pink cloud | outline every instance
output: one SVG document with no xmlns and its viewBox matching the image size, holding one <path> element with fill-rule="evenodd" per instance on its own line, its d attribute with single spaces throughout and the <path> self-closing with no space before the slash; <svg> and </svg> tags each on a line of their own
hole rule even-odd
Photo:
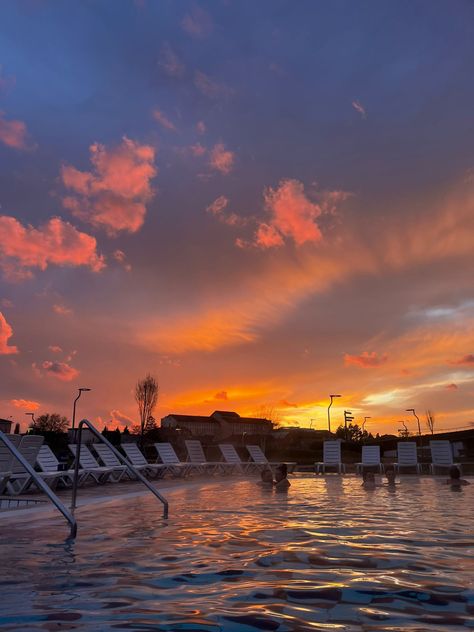
<svg viewBox="0 0 474 632">
<path fill-rule="evenodd" d="M 110 412 L 111 418 L 111 422 L 120 424 L 123 426 L 134 425 L 136 422 L 118 409 L 115 409 Z"/>
<path fill-rule="evenodd" d="M 204 122 L 202 121 L 198 121 L 198 122 L 196 125 L 196 129 L 198 133 L 202 135 L 205 134 L 206 130 L 206 126 Z"/>
<path fill-rule="evenodd" d="M 118 249 L 114 251 L 113 255 L 114 259 L 122 265 L 124 269 L 130 272 L 132 268 L 132 266 L 126 261 L 126 257 L 125 253 L 121 250 Z"/>
<path fill-rule="evenodd" d="M 8 340 L 13 336 L 13 329 L 6 320 L 3 314 L 0 311 L 0 355 L 9 355 L 18 353 L 18 348 L 15 346 L 9 346 Z"/>
<path fill-rule="evenodd" d="M 215 99 L 229 95 L 231 91 L 227 86 L 218 83 L 201 71 L 195 71 L 194 78 L 194 83 L 197 89 L 204 95 L 210 98 Z"/>
<path fill-rule="evenodd" d="M 44 361 L 39 368 L 36 364 L 33 364 L 33 368 L 40 374 L 42 369 L 45 373 L 45 374 L 53 377 L 59 380 L 68 382 L 73 380 L 79 375 L 79 371 L 66 363 L 54 361 Z"/>
<path fill-rule="evenodd" d="M 9 402 L 12 406 L 28 411 L 37 411 L 40 407 L 40 403 L 35 401 L 22 399 L 13 399 Z"/>
<path fill-rule="evenodd" d="M 16 218 L 5 216 L 0 216 L 0 266 L 10 279 L 23 278 L 31 276 L 30 268 L 38 268 L 44 271 L 49 265 L 68 266 L 86 266 L 97 273 L 105 267 L 104 259 L 96 251 L 97 243 L 95 238 L 85 233 L 79 231 L 69 223 L 54 217 L 38 229 L 29 225 L 25 227 Z"/>
<path fill-rule="evenodd" d="M 216 170 L 225 175 L 229 174 L 232 170 L 234 164 L 235 156 L 234 152 L 226 149 L 223 143 L 217 143 L 211 150 L 209 163 L 211 167 Z"/>
<path fill-rule="evenodd" d="M 214 200 L 206 209 L 206 211 L 215 217 L 221 222 L 231 226 L 242 226 L 246 224 L 247 220 L 236 214 L 231 212 L 225 212 L 229 202 L 227 197 L 222 195 Z"/>
<path fill-rule="evenodd" d="M 190 146 L 189 149 L 193 156 L 198 157 L 199 157 L 205 154 L 207 150 L 201 143 L 197 143 L 195 144 Z"/>
<path fill-rule="evenodd" d="M 370 352 L 365 351 L 359 355 L 355 355 L 345 354 L 344 358 L 344 362 L 347 367 L 351 365 L 358 366 L 364 368 L 375 368 L 380 366 L 386 363 L 389 357 L 385 354 L 378 356 L 376 352 Z"/>
<path fill-rule="evenodd" d="M 444 387 L 448 390 L 458 390 L 458 388 L 457 384 L 453 383 L 447 385 Z"/>
<path fill-rule="evenodd" d="M 158 64 L 164 71 L 164 72 L 170 76 L 177 77 L 182 77 L 185 71 L 185 67 L 175 52 L 173 51 L 168 43 L 165 43 L 162 47 L 160 57 Z"/>
<path fill-rule="evenodd" d="M 63 304 L 54 304 L 52 308 L 55 313 L 62 316 L 66 316 L 71 315 L 73 314 L 73 310 Z"/>
<path fill-rule="evenodd" d="M 111 237 L 122 231 L 132 233 L 137 232 L 143 224 L 146 211 L 146 204 L 155 195 L 150 182 L 156 175 L 157 171 L 154 164 L 155 152 L 154 147 L 142 145 L 125 137 L 118 147 L 108 149 L 103 145 L 96 143 L 90 146 L 91 160 L 93 167 L 92 172 L 82 172 L 71 166 L 63 165 L 61 172 L 62 181 L 66 187 L 72 190 L 74 195 L 63 198 L 63 205 L 76 216 L 98 227 L 104 228 Z"/>
<path fill-rule="evenodd" d="M 158 122 L 166 129 L 173 131 L 176 131 L 176 128 L 174 124 L 168 119 L 164 113 L 157 109 L 156 108 L 153 112 L 153 118 Z"/>
<path fill-rule="evenodd" d="M 14 86 L 16 81 L 14 76 L 8 76 L 8 77 L 3 74 L 3 68 L 1 64 L 0 67 L 0 93 L 4 92 L 8 92 L 12 86 Z"/>
<path fill-rule="evenodd" d="M 51 352 L 56 353 L 60 353 L 62 352 L 62 348 L 60 346 L 56 345 L 50 345 L 48 348 Z"/>
<path fill-rule="evenodd" d="M 32 149 L 32 147 L 28 142 L 28 135 L 25 123 L 19 120 L 8 120 L 4 118 L 4 112 L 0 111 L 0 142 L 3 142 L 7 146 L 15 149 L 22 150 Z"/>
<path fill-rule="evenodd" d="M 364 107 L 358 100 L 354 100 L 351 105 L 360 115 L 361 113 L 362 118 L 366 118 L 366 111 Z"/>
<path fill-rule="evenodd" d="M 451 361 L 450 364 L 457 365 L 469 365 L 474 364 L 474 354 L 467 354 L 460 358 L 461 359 Z"/>
<path fill-rule="evenodd" d="M 190 12 L 186 13 L 181 23 L 182 28 L 190 35 L 197 38 L 205 38 L 211 34 L 213 27 L 213 23 L 209 14 L 198 6 L 194 6 Z"/>
<path fill-rule="evenodd" d="M 298 246 L 308 242 L 318 243 L 323 237 L 317 221 L 322 215 L 334 214 L 338 203 L 347 198 L 349 194 L 338 191 L 328 191 L 317 193 L 317 201 L 311 201 L 306 194 L 302 183 L 292 179 L 281 180 L 277 189 L 268 188 L 264 192 L 265 207 L 269 220 L 265 222 L 260 222 L 255 237 L 255 245 L 265 249 L 285 244 L 285 238 L 290 239 Z"/>
</svg>

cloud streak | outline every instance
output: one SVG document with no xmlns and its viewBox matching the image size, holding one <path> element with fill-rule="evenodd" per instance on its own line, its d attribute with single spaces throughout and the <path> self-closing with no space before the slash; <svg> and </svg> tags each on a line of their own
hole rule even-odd
<svg viewBox="0 0 474 632">
<path fill-rule="evenodd" d="M 377 368 L 383 365 L 387 362 L 388 358 L 386 354 L 379 355 L 375 352 L 369 352 L 365 351 L 359 355 L 355 355 L 345 354 L 344 358 L 344 362 L 346 366 L 357 366 L 363 368 Z"/>
</svg>

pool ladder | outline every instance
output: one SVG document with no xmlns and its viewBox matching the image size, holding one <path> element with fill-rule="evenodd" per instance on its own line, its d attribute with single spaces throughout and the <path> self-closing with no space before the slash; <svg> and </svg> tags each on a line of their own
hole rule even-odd
<svg viewBox="0 0 474 632">
<path fill-rule="evenodd" d="M 88 420 L 84 419 L 78 424 L 77 439 L 77 449 L 75 457 L 75 461 L 72 494 L 70 512 L 66 507 L 25 458 L 17 449 L 9 439 L 6 434 L 0 431 L 0 440 L 4 443 L 7 448 L 22 465 L 32 478 L 37 486 L 43 491 L 68 522 L 70 526 L 70 538 L 75 538 L 77 534 L 77 522 L 74 516 L 77 503 L 77 492 L 79 476 L 79 468 L 82 433 L 82 429 L 84 425 L 91 431 L 93 435 L 106 445 L 127 468 L 129 472 L 144 484 L 163 505 L 163 518 L 168 519 L 168 502 L 132 464 L 129 460 L 124 457 Z"/>
</svg>

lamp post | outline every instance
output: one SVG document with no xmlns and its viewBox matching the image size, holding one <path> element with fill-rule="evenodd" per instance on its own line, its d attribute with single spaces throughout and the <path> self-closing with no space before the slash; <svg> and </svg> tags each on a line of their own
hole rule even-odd
<svg viewBox="0 0 474 632">
<path fill-rule="evenodd" d="M 26 417 L 27 416 L 30 416 L 32 420 L 32 424 L 33 423 L 36 421 L 34 417 L 34 413 L 32 412 L 25 412 Z"/>
<path fill-rule="evenodd" d="M 310 421 L 310 427 L 308 428 L 312 429 L 313 421 L 315 422 L 318 420 L 315 418 L 311 418 Z"/>
<path fill-rule="evenodd" d="M 399 423 L 400 423 L 404 426 L 404 430 L 403 431 L 399 429 L 400 434 L 405 437 L 407 437 L 409 436 L 409 432 L 406 424 L 404 420 L 400 420 Z"/>
<path fill-rule="evenodd" d="M 371 419 L 371 416 L 364 416 L 364 421 L 362 425 L 362 429 L 363 433 L 365 431 L 365 427 L 367 420 L 367 419 Z"/>
<path fill-rule="evenodd" d="M 333 399 L 341 397 L 341 395 L 337 394 L 332 394 L 334 395 L 330 395 L 330 403 L 328 407 L 328 429 L 330 433 L 331 431 L 330 412 L 331 407 L 333 403 Z"/>
<path fill-rule="evenodd" d="M 415 417 L 417 421 L 418 427 L 418 433 L 420 437 L 421 435 L 421 430 L 419 417 L 417 415 L 414 408 L 410 408 L 412 409 L 406 409 L 406 412 L 412 412 Z"/>
<path fill-rule="evenodd" d="M 74 401 L 73 406 L 72 426 L 72 430 L 74 430 L 75 426 L 75 425 L 76 403 L 81 396 L 82 392 L 85 392 L 93 390 L 89 388 L 79 388 L 78 390 L 78 394 Z"/>
</svg>

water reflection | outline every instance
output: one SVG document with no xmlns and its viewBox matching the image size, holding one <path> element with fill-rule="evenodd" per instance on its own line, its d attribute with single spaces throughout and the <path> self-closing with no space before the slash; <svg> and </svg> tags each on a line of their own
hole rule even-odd
<svg viewBox="0 0 474 632">
<path fill-rule="evenodd" d="M 473 598 L 469 565 L 473 565 L 472 514 L 473 486 L 463 488 L 463 501 L 447 486 L 423 478 L 417 486 L 405 479 L 393 490 L 383 484 L 368 494 L 361 486 L 361 479 L 328 475 L 324 478 L 292 478 L 292 486 L 284 496 L 258 487 L 254 481 L 216 483 L 171 494 L 171 519 L 163 521 L 153 501 L 145 496 L 78 510 L 80 534 L 76 543 L 59 543 L 64 525 L 49 520 L 0 535 L 0 557 L 5 567 L 0 583 L 2 599 L 0 629 L 51 630 L 114 630 L 279 630 L 449 630 L 472 623 Z"/>
</svg>

